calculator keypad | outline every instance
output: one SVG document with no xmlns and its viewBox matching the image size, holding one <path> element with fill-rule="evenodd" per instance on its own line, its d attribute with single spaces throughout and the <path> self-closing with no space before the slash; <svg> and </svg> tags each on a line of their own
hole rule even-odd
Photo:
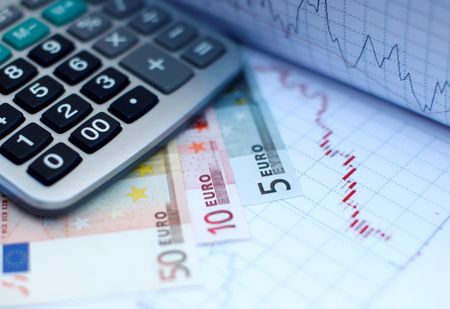
<svg viewBox="0 0 450 309">
<path fill-rule="evenodd" d="M 28 175 L 45 186 L 53 185 L 91 157 L 106 145 L 113 142 L 120 133 L 146 115 L 156 111 L 164 103 L 166 95 L 172 94 L 192 79 L 198 71 L 210 65 L 225 53 L 224 46 L 212 37 L 202 37 L 199 30 L 186 20 L 180 20 L 175 12 L 167 12 L 164 4 L 148 5 L 142 0 L 23 0 L 17 5 L 8 5 L 0 9 L 0 30 L 3 34 L 0 46 L 0 94 L 8 96 L 8 103 L 0 102 L 0 154 L 15 165 L 28 164 L 26 168 Z M 9 61 L 17 52 L 24 50 L 27 59 L 16 57 Z M 38 76 L 39 68 L 50 68 Z M 102 58 L 109 65 L 103 67 Z M 33 14 L 27 14 L 27 10 L 34 10 Z M 150 122 L 148 130 L 153 130 Z M 136 79 L 142 81 L 138 85 Z"/>
</svg>

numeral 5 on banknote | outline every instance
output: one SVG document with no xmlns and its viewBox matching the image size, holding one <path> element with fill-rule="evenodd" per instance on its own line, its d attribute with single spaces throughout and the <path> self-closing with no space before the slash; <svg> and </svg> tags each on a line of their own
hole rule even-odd
<svg viewBox="0 0 450 309">
<path fill-rule="evenodd" d="M 255 101 L 250 94 L 246 81 L 242 78 L 241 81 L 225 95 L 221 97 L 214 108 L 220 128 L 240 196 L 244 205 L 262 203 L 301 195 L 301 190 L 299 182 L 296 176 L 286 149 L 282 141 L 275 124 L 262 101 Z"/>
</svg>

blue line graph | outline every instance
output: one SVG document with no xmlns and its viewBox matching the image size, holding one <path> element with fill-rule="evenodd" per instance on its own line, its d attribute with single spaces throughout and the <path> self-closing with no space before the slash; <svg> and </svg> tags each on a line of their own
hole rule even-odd
<svg viewBox="0 0 450 309">
<path fill-rule="evenodd" d="M 228 4 L 237 10 L 241 9 L 243 5 L 247 6 L 251 11 L 256 5 L 262 9 L 266 9 L 269 13 L 273 22 L 278 23 L 287 38 L 294 34 L 298 34 L 300 30 L 300 17 L 302 9 L 306 5 L 312 8 L 318 14 L 322 3 L 325 14 L 326 28 L 331 42 L 336 45 L 340 56 L 347 68 L 356 68 L 360 62 L 366 50 L 370 48 L 378 68 L 382 69 L 389 60 L 396 61 L 398 79 L 402 82 L 407 82 L 411 92 L 420 110 L 425 113 L 431 112 L 438 95 L 444 95 L 444 92 L 450 89 L 450 82 L 446 80 L 442 82 L 438 81 L 435 82 L 432 97 L 429 103 L 420 101 L 416 92 L 410 71 L 402 73 L 400 55 L 400 49 L 398 44 L 394 44 L 386 55 L 379 55 L 376 51 L 371 35 L 366 35 L 363 45 L 355 61 L 349 61 L 344 52 L 340 41 L 338 37 L 334 35 L 330 25 L 330 21 L 327 0 L 319 0 L 315 1 L 305 0 L 301 0 L 297 7 L 294 22 L 289 22 L 284 20 L 281 14 L 277 13 L 274 7 L 272 0 L 244 0 L 245 4 L 241 4 L 241 0 L 227 0 Z"/>
</svg>

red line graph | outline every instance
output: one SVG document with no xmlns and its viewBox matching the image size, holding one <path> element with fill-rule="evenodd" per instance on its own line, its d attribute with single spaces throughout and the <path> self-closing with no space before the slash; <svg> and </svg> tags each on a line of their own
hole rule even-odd
<svg viewBox="0 0 450 309">
<path fill-rule="evenodd" d="M 358 197 L 357 192 L 357 182 L 354 178 L 357 174 L 358 170 L 357 163 L 357 155 L 333 147 L 333 137 L 334 131 L 325 123 L 324 118 L 329 108 L 329 98 L 327 94 L 320 92 L 310 92 L 308 85 L 303 83 L 289 83 L 290 70 L 282 67 L 270 67 L 256 66 L 255 69 L 260 72 L 271 73 L 277 74 L 279 82 L 285 89 L 296 90 L 305 98 L 312 100 L 318 100 L 320 103 L 320 107 L 316 114 L 315 123 L 323 130 L 323 134 L 317 144 L 323 150 L 324 158 L 334 158 L 337 154 L 343 161 L 341 167 L 343 171 L 342 181 L 346 182 L 341 187 L 343 197 L 340 204 L 344 204 L 343 211 L 353 210 L 350 215 L 348 228 L 356 234 L 366 238 L 372 235 L 388 241 L 392 237 L 377 228 L 373 227 L 370 223 L 361 218 L 360 214 L 363 210 L 357 201 Z"/>
</svg>

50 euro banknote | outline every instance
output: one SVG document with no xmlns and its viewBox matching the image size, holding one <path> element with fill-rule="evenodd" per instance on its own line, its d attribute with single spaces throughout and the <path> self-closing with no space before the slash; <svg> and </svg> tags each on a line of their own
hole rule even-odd
<svg viewBox="0 0 450 309">
<path fill-rule="evenodd" d="M 175 145 L 169 146 L 142 164 L 127 177 L 119 181 L 77 210 L 64 217 L 52 219 L 31 217 L 16 207 L 5 197 L 2 198 L 1 213 L 2 217 L 0 263 L 2 268 L 0 274 L 0 307 L 9 308 L 14 305 L 42 303 L 113 294 L 195 284 L 199 283 L 195 249 L 195 243 L 182 182 L 181 166 L 177 152 L 168 150 Z"/>
</svg>

